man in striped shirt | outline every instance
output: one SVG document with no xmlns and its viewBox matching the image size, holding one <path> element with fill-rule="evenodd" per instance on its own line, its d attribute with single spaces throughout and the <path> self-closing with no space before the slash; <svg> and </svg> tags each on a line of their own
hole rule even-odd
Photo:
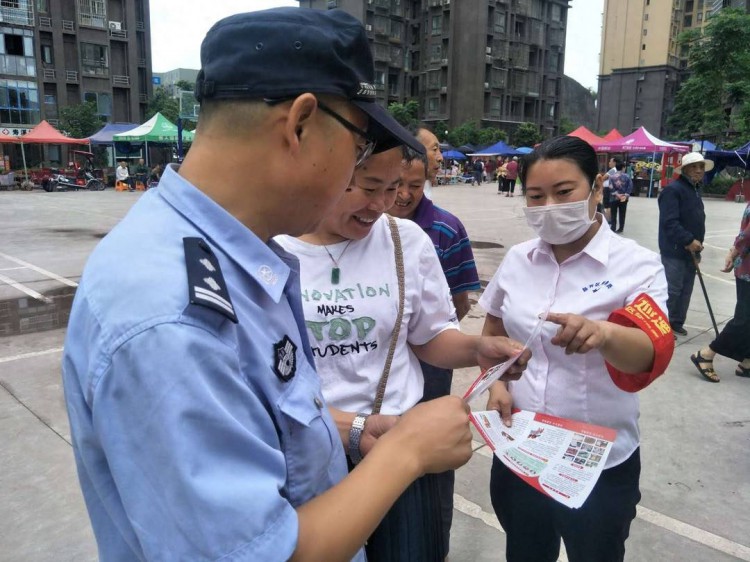
<svg viewBox="0 0 750 562">
<path fill-rule="evenodd" d="M 469 292 L 480 290 L 479 278 L 469 238 L 463 224 L 456 216 L 434 204 L 424 193 L 425 183 L 434 183 L 437 169 L 430 165 L 428 157 L 415 153 L 409 153 L 403 164 L 400 185 L 395 203 L 388 212 L 395 217 L 412 220 L 426 232 L 433 242 L 450 289 L 458 319 L 462 319 L 470 309 Z M 429 400 L 450 394 L 453 370 L 439 368 L 420 361 L 425 381 L 423 401 Z M 452 521 L 453 505 L 454 471 L 441 474 L 438 480 L 440 503 L 443 520 L 445 552 L 449 552 L 449 534 Z M 430 150 L 429 144 L 437 143 L 435 135 L 423 128 L 417 131 L 416 137 Z"/>
</svg>

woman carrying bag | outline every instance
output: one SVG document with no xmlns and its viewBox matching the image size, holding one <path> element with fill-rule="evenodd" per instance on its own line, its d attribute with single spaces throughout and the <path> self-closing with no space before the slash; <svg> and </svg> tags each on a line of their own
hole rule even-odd
<svg viewBox="0 0 750 562">
<path fill-rule="evenodd" d="M 395 219 L 383 213 L 395 203 L 404 155 L 399 147 L 373 155 L 355 172 L 350 188 L 317 230 L 300 238 L 280 237 L 277 241 L 300 259 L 302 300 L 309 337 L 324 396 L 336 422 L 351 464 L 356 465 L 372 444 L 363 442 L 362 435 L 381 434 L 398 422 L 398 417 L 421 401 L 424 385 L 419 360 L 447 369 L 480 365 L 485 368 L 503 361 L 523 346 L 504 337 L 468 336 L 460 332 L 447 283 L 432 242 L 413 221 Z M 442 544 L 439 498 L 433 475 L 424 475 L 405 491 L 367 542 L 368 562 L 442 562 L 447 555 Z M 437 400 L 459 400 L 453 395 Z M 521 366 L 511 376 L 519 377 Z M 528 353 L 519 362 L 524 365 Z"/>
</svg>

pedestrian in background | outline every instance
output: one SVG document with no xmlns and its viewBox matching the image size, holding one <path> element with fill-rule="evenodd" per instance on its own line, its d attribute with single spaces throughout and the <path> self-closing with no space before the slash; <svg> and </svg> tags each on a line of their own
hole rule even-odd
<svg viewBox="0 0 750 562">
<path fill-rule="evenodd" d="M 611 229 L 618 233 L 622 233 L 624 228 L 626 214 L 628 202 L 633 190 L 633 182 L 624 170 L 625 164 L 621 159 L 615 159 L 615 165 L 616 173 L 609 175 L 610 191 Z"/>
<path fill-rule="evenodd" d="M 518 176 L 518 156 L 513 156 L 509 161 L 506 166 L 506 173 L 505 177 L 506 187 L 506 197 L 513 197 L 514 195 L 515 187 Z"/>
<path fill-rule="evenodd" d="M 702 198 L 702 181 L 706 171 L 713 169 L 713 161 L 705 159 L 700 153 L 692 152 L 683 156 L 680 166 L 675 169 L 680 176 L 664 188 L 658 196 L 659 215 L 658 242 L 668 284 L 668 298 L 667 305 L 670 323 L 675 333 L 685 337 L 688 333 L 683 325 L 685 321 L 694 285 L 696 270 L 693 259 L 699 260 L 705 235 L 705 213 Z"/>
<path fill-rule="evenodd" d="M 733 319 L 729 320 L 718 335 L 710 344 L 691 356 L 691 360 L 704 378 L 712 382 L 720 382 L 719 377 L 713 367 L 713 359 L 717 354 L 739 361 L 734 374 L 741 377 L 750 378 L 750 202 L 744 211 L 740 227 L 740 231 L 726 257 L 723 272 L 729 272 L 734 269 L 736 288 L 736 305 Z"/>
</svg>

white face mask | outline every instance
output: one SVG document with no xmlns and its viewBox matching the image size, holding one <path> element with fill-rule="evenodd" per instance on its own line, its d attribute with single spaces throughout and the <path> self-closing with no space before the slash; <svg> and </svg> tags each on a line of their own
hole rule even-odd
<svg viewBox="0 0 750 562">
<path fill-rule="evenodd" d="M 531 207 L 524 207 L 523 210 L 529 225 L 542 240 L 553 245 L 567 244 L 581 238 L 595 221 L 589 215 L 589 205 L 591 192 L 586 200 L 569 203 Z"/>
</svg>

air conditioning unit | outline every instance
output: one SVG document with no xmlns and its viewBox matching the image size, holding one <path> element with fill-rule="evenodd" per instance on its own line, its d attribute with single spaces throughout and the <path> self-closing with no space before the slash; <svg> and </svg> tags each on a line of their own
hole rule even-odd
<svg viewBox="0 0 750 562">
<path fill-rule="evenodd" d="M 443 0 L 443 5 L 448 6 L 450 5 L 450 0 Z"/>
<path fill-rule="evenodd" d="M 108 23 L 108 27 L 110 30 L 121 31 L 122 29 L 122 24 L 121 22 L 113 21 L 109 21 Z"/>
<path fill-rule="evenodd" d="M 443 86 L 440 88 L 440 92 L 443 93 L 447 93 L 447 86 Z"/>
<path fill-rule="evenodd" d="M 448 60 L 449 59 L 445 58 L 441 60 L 441 64 L 443 65 L 447 65 L 448 64 Z"/>
<path fill-rule="evenodd" d="M 366 31 L 372 31 L 372 25 L 368 24 L 366 26 L 365 24 Z"/>
<path fill-rule="evenodd" d="M 492 48 L 488 46 L 487 48 L 486 46 L 486 54 L 489 55 L 492 53 Z"/>
<path fill-rule="evenodd" d="M 488 82 L 485 82 L 484 84 L 484 88 L 487 89 L 489 89 L 490 85 Z"/>
</svg>

